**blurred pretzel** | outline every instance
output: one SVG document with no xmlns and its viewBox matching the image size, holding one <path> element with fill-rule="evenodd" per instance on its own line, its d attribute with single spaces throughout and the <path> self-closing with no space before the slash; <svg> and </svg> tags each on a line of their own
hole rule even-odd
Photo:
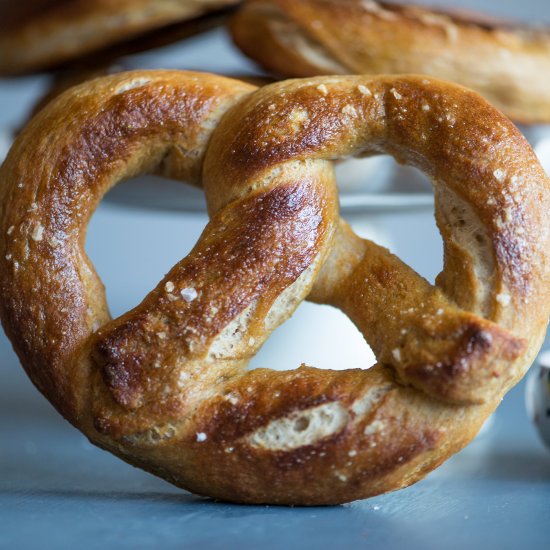
<svg viewBox="0 0 550 550">
<path fill-rule="evenodd" d="M 550 33 L 546 30 L 536 30 L 469 13 L 447 12 L 404 4 L 362 0 L 249 0 L 232 21 L 232 31 L 235 42 L 246 54 L 268 69 L 283 76 L 302 77 L 324 74 L 425 74 L 453 81 L 478 91 L 489 101 L 516 121 L 525 123 L 550 122 Z"/>
<path fill-rule="evenodd" d="M 83 71 L 91 67 L 101 67 L 126 54 L 141 51 L 169 43 L 210 28 L 220 9 L 236 5 L 239 0 L 42 0 L 24 1 L 0 0 L 0 74 L 19 74 L 54 68 L 73 62 Z"/>
<path fill-rule="evenodd" d="M 31 379 L 62 414 L 97 445 L 188 490 L 220 499 L 247 503 L 336 504 L 411 485 L 468 443 L 505 394 L 524 374 L 543 340 L 549 313 L 549 235 L 550 183 L 524 138 L 508 120 L 475 93 L 455 85 L 417 77 L 350 77 L 287 81 L 260 88 L 212 75 L 171 71 L 149 71 L 112 75 L 71 89 L 45 107 L 18 138 L 0 172 L 0 313 L 5 330 Z M 139 306 L 111 321 L 102 286 L 83 248 L 86 226 L 102 195 L 121 179 L 150 171 L 204 186 L 211 219 L 190 255 L 176 264 Z M 445 245 L 444 269 L 433 286 L 388 251 L 353 234 L 340 217 L 331 159 L 384 152 L 427 172 L 436 189 L 436 217 Z M 273 331 L 305 298 L 339 307 L 354 321 L 376 353 L 378 364 L 367 370 L 320 370 L 304 366 L 294 371 L 246 370 L 246 365 Z"/>
</svg>

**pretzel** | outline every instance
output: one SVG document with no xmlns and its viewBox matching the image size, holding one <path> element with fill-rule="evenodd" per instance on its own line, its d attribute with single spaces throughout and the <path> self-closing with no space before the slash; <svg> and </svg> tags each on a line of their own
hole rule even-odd
<svg viewBox="0 0 550 550">
<path fill-rule="evenodd" d="M 489 101 L 516 121 L 525 123 L 550 122 L 550 33 L 546 30 L 537 30 L 469 13 L 447 12 L 414 6 L 368 0 L 249 0 L 232 21 L 233 38 L 242 51 L 268 69 L 283 76 L 300 77 L 327 74 L 410 74 L 425 74 L 453 81 L 478 91 Z"/>
<path fill-rule="evenodd" d="M 26 0 L 22 2 L 5 2 L 0 11 L 0 74 L 18 74 L 52 68 L 92 53 L 101 59 L 88 59 L 81 66 L 88 68 L 90 64 L 104 64 L 118 56 L 173 41 L 193 33 L 195 25 L 199 31 L 208 28 L 208 22 L 196 18 L 236 4 L 239 0 L 71 0 Z M 116 44 L 116 51 L 108 50 Z"/>
<path fill-rule="evenodd" d="M 1 317 L 5 330 L 32 381 L 57 409 L 96 445 L 185 489 L 214 498 L 247 503 L 336 504 L 374 495 L 413 484 L 469 442 L 504 395 L 524 374 L 543 340 L 549 313 L 549 231 L 550 183 L 520 131 L 477 94 L 452 84 L 415 76 L 322 78 L 281 82 L 261 88 L 211 75 L 171 71 L 146 71 L 109 76 L 74 87 L 46 106 L 20 134 L 1 169 L 0 251 Z M 103 287 L 83 249 L 86 225 L 101 197 L 117 180 L 149 171 L 203 185 L 211 219 L 191 253 L 174 267 L 138 307 L 116 319 L 109 318 Z M 356 236 L 340 218 L 331 159 L 383 152 L 425 171 L 435 181 L 436 218 L 445 243 L 445 267 L 433 286 L 385 249 Z M 247 363 L 273 331 L 306 299 L 339 307 L 355 322 L 373 349 L 379 362 L 370 369 L 321 370 L 305 366 L 289 371 L 245 370 Z"/>
</svg>

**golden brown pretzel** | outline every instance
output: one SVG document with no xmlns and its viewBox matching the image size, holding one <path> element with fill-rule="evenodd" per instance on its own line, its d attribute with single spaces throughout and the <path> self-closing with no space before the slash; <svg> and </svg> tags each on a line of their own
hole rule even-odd
<svg viewBox="0 0 550 550">
<path fill-rule="evenodd" d="M 0 7 L 0 74 L 17 74 L 50 68 L 90 53 L 101 51 L 101 58 L 111 59 L 117 56 L 104 49 L 115 44 L 119 55 L 144 48 L 136 39 L 150 47 L 185 36 L 186 29 L 174 26 L 228 6 L 237 4 L 239 0 L 25 0 L 21 2 L 6 0 Z M 207 28 L 202 20 L 197 26 Z M 89 67 L 89 58 L 82 66 Z M 150 35 L 151 31 L 157 31 L 154 37 Z"/>
<path fill-rule="evenodd" d="M 365 0 L 249 0 L 233 20 L 232 29 L 235 42 L 244 52 L 270 70 L 288 77 L 303 77 L 324 74 L 426 74 L 456 82 L 476 90 L 497 107 L 519 122 L 550 122 L 550 32 L 538 31 L 475 15 L 446 12 L 408 5 Z"/>
<path fill-rule="evenodd" d="M 154 71 L 115 75 L 81 85 L 51 102 L 22 132 L 1 169 L 0 268 L 2 322 L 29 376 L 56 407 L 97 445 L 186 489 L 217 498 L 248 503 L 325 504 L 345 502 L 410 485 L 468 443 L 504 394 L 525 372 L 542 341 L 548 316 L 550 184 L 526 141 L 507 119 L 473 92 L 447 83 L 415 77 L 348 77 L 290 81 L 256 89 L 236 81 L 193 73 Z M 82 248 L 86 225 L 102 194 L 121 178 L 150 170 L 199 184 L 201 174 L 212 218 L 192 252 L 174 267 L 137 308 L 110 322 L 102 286 Z M 386 250 L 355 236 L 339 218 L 332 166 L 328 158 L 385 152 L 426 171 L 436 183 L 436 216 L 445 241 L 445 266 L 435 288 Z M 305 367 L 293 371 L 245 370 L 245 365 L 271 333 L 306 298 L 342 308 L 362 330 L 381 362 L 369 370 L 326 371 Z"/>
</svg>

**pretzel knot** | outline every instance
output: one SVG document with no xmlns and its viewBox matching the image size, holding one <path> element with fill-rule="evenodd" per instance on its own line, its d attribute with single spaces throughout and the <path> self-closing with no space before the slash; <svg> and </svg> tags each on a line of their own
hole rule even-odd
<svg viewBox="0 0 550 550">
<path fill-rule="evenodd" d="M 54 405 L 95 444 L 186 489 L 216 498 L 251 503 L 318 504 L 341 503 L 410 485 L 469 442 L 506 392 L 524 374 L 542 342 L 549 313 L 549 238 L 550 184 L 529 146 L 512 124 L 476 94 L 458 86 L 419 77 L 350 77 L 287 81 L 258 90 L 237 81 L 196 73 L 157 71 L 122 74 L 92 81 L 69 91 L 44 109 L 19 137 L 1 170 L 2 186 L 0 244 L 3 324 L 29 376 Z M 101 283 L 83 249 L 86 225 L 101 196 L 118 180 L 144 172 L 155 172 L 204 186 L 211 218 L 193 251 L 174 267 L 137 308 L 111 321 Z M 437 223 L 444 239 L 444 269 L 432 286 L 388 251 L 356 236 L 339 217 L 332 158 L 387 153 L 426 172 L 434 181 Z M 246 364 L 272 332 L 305 298 L 338 307 L 354 320 L 379 360 L 372 369 L 320 370 L 303 366 L 294 371 L 246 370 Z"/>
</svg>

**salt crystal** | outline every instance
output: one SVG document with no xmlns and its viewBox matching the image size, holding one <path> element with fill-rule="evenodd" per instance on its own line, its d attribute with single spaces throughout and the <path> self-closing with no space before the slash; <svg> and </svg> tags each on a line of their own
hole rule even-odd
<svg viewBox="0 0 550 550">
<path fill-rule="evenodd" d="M 500 293 L 496 295 L 496 301 L 500 304 L 505 307 L 509 305 L 511 301 L 511 299 L 510 295 L 502 293 Z"/>
<path fill-rule="evenodd" d="M 390 91 L 395 98 L 395 99 L 400 100 L 404 97 L 394 88 L 391 88 Z"/>
<path fill-rule="evenodd" d="M 351 116 L 356 116 L 357 114 L 356 109 L 350 104 L 348 104 L 344 106 L 341 111 L 342 113 Z"/>
<path fill-rule="evenodd" d="M 34 227 L 33 231 L 31 235 L 32 239 L 35 241 L 40 241 L 43 239 L 44 227 L 39 223 L 37 223 Z"/>
<path fill-rule="evenodd" d="M 319 84 L 316 89 L 320 91 L 323 95 L 327 95 L 328 94 L 328 90 L 325 84 Z"/>
<path fill-rule="evenodd" d="M 360 93 L 366 96 L 372 96 L 372 93 L 369 88 L 363 85 L 358 85 L 358 87 L 357 87 Z"/>
<path fill-rule="evenodd" d="M 175 286 L 174 286 L 173 282 L 169 281 L 165 283 L 164 287 L 166 292 L 170 293 L 174 291 Z"/>
<path fill-rule="evenodd" d="M 197 298 L 198 294 L 195 288 L 189 287 L 181 290 L 181 295 L 182 297 L 187 303 L 191 302 Z"/>
<path fill-rule="evenodd" d="M 504 181 L 506 176 L 506 172 L 503 170 L 499 168 L 498 168 L 493 171 L 494 178 L 495 177 L 499 182 L 503 182 Z"/>
</svg>

